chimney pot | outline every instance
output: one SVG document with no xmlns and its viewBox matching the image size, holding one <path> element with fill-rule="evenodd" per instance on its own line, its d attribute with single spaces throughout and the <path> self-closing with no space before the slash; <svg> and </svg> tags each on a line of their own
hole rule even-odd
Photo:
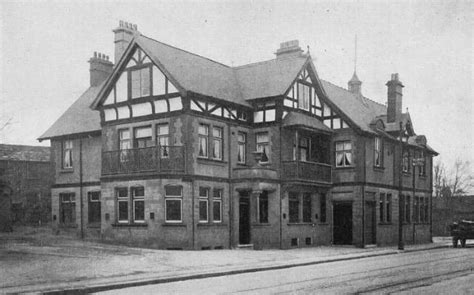
<svg viewBox="0 0 474 295">
<path fill-rule="evenodd" d="M 387 104 L 388 104 L 387 109 L 387 122 L 390 123 L 396 122 L 400 122 L 401 118 L 402 110 L 402 92 L 403 84 L 399 81 L 399 77 L 398 73 L 392 73 L 391 76 L 391 80 L 386 83 L 387 89 L 387 99 L 388 97 Z"/>
<path fill-rule="evenodd" d="M 112 63 L 106 59 L 106 55 L 102 53 L 95 51 L 93 57 L 89 60 L 90 66 L 90 86 L 97 86 L 101 83 L 112 73 L 113 67 L 113 63 Z"/>
<path fill-rule="evenodd" d="M 114 60 L 117 64 L 119 60 L 135 35 L 139 35 L 139 32 L 137 30 L 137 25 L 121 20 L 119 23 L 119 27 L 113 30 L 115 34 L 115 49 Z"/>
</svg>

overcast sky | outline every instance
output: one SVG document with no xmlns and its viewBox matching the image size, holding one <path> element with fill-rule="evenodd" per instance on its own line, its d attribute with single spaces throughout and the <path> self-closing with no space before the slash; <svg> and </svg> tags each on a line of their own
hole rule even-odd
<svg viewBox="0 0 474 295">
<path fill-rule="evenodd" d="M 1 18 L 0 51 L 0 64 L 1 72 L 0 123 L 12 117 L 11 125 L 0 132 L 0 143 L 39 145 L 37 139 L 89 86 L 89 59 L 95 50 L 113 57 L 113 30 L 121 20 L 135 23 L 143 34 L 158 40 L 229 65 L 238 65 L 272 59 L 280 42 L 297 39 L 305 50 L 308 45 L 320 77 L 345 88 L 354 68 L 354 35 L 358 35 L 357 73 L 362 82 L 362 91 L 365 96 L 382 103 L 386 101 L 386 83 L 392 73 L 398 72 L 404 85 L 403 109 L 408 108 L 417 134 L 425 134 L 430 145 L 440 153 L 440 158 L 449 165 L 456 157 L 474 160 L 473 75 L 473 6 L 467 1 L 277 1 L 89 1 L 0 1 Z"/>
</svg>

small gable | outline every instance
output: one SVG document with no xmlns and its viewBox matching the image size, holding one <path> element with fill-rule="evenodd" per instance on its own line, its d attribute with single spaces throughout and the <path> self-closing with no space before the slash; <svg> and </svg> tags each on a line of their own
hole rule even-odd
<svg viewBox="0 0 474 295">
<path fill-rule="evenodd" d="M 318 78 L 309 61 L 304 67 L 298 74 L 298 75 L 291 87 L 287 90 L 283 103 L 284 107 L 289 108 L 283 113 L 285 114 L 292 109 L 298 109 L 309 113 L 316 117 L 328 127 L 332 129 L 336 129 L 349 128 L 348 124 L 344 121 L 336 111 L 332 109 L 323 97 L 323 91 L 320 86 L 321 84 L 316 82 Z"/>
</svg>

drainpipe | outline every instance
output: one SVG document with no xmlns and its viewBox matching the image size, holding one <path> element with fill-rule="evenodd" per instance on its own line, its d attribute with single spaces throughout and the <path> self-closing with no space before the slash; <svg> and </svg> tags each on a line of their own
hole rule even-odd
<svg viewBox="0 0 474 295">
<path fill-rule="evenodd" d="M 229 184 L 228 182 L 229 188 L 229 240 L 229 249 L 232 248 L 232 240 L 233 212 L 233 199 L 232 194 L 233 190 L 232 177 L 232 159 L 231 146 L 232 148 L 231 139 L 231 127 L 229 122 L 228 124 L 228 170 Z M 221 212 L 222 215 L 225 212 Z M 223 219 L 223 215 L 221 218 Z"/>
<path fill-rule="evenodd" d="M 366 165 L 367 167 L 366 158 L 366 152 L 367 154 L 366 147 L 366 141 L 364 138 L 363 145 L 364 145 L 363 152 L 363 183 L 364 183 L 361 188 L 361 192 L 362 196 L 361 195 L 362 209 L 362 238 L 361 240 L 363 249 L 365 246 L 365 184 L 367 179 L 366 178 Z"/>
<path fill-rule="evenodd" d="M 84 235 L 83 208 L 83 176 L 82 157 L 82 138 L 79 138 L 79 179 L 80 199 L 80 214 L 81 218 L 80 219 L 80 223 L 81 239 L 84 239 Z"/>
<path fill-rule="evenodd" d="M 195 190 L 194 186 L 195 182 L 193 178 L 191 181 L 192 199 L 191 197 L 192 205 L 191 213 L 192 217 L 192 249 L 195 250 L 195 211 Z"/>
<path fill-rule="evenodd" d="M 433 157 L 430 157 L 430 242 L 433 243 L 433 232 L 432 213 L 432 208 L 433 186 L 433 177 L 432 173 L 433 161 Z"/>
<path fill-rule="evenodd" d="M 280 249 L 282 249 L 282 217 L 283 219 L 282 204 L 283 193 L 282 184 L 282 169 L 283 171 L 282 164 L 282 127 L 280 123 L 279 130 L 280 134 L 279 138 L 280 156 L 280 167 L 279 171 L 280 185 L 280 189 L 279 200 L 280 204 L 279 227 L 279 239 Z"/>
<path fill-rule="evenodd" d="M 412 179 L 413 197 L 413 202 L 415 202 L 415 196 L 416 192 L 415 183 L 415 171 L 416 167 L 414 162 L 412 162 L 413 171 L 412 169 L 413 176 Z M 414 219 L 412 222 L 413 223 L 413 227 L 412 234 L 413 244 L 415 244 L 415 239 L 416 237 L 415 232 L 416 228 L 415 221 Z M 417 215 L 418 217 L 418 221 L 420 218 L 420 209 L 419 211 L 420 205 L 420 200 L 418 199 L 418 211 Z M 415 152 L 413 152 L 413 160 L 415 157 Z"/>
<path fill-rule="evenodd" d="M 400 250 L 404 250 L 403 231 L 403 222 L 404 210 L 402 202 L 402 187 L 403 181 L 402 183 L 403 157 L 403 143 L 402 139 L 404 131 L 402 127 L 402 123 L 401 121 L 399 126 L 400 130 L 399 139 L 400 154 L 398 172 L 399 181 L 398 188 L 399 209 L 398 220 L 399 218 L 398 227 L 398 249 Z M 395 152 L 394 154 L 394 163 L 395 161 Z"/>
</svg>

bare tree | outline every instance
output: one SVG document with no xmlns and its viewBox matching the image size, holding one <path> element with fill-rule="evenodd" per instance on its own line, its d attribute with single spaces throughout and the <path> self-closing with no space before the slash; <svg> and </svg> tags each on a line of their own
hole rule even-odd
<svg viewBox="0 0 474 295">
<path fill-rule="evenodd" d="M 451 190 L 453 196 L 457 196 L 464 195 L 474 188 L 474 179 L 470 172 L 470 161 L 462 161 L 461 159 L 457 159 L 454 164 L 453 170 L 451 174 L 452 176 L 450 183 Z"/>
<path fill-rule="evenodd" d="M 446 181 L 446 177 L 444 164 L 439 160 L 438 160 L 434 166 L 433 169 L 434 174 L 433 181 L 433 182 L 435 197 L 441 197 L 442 195 L 442 191 Z"/>
</svg>

